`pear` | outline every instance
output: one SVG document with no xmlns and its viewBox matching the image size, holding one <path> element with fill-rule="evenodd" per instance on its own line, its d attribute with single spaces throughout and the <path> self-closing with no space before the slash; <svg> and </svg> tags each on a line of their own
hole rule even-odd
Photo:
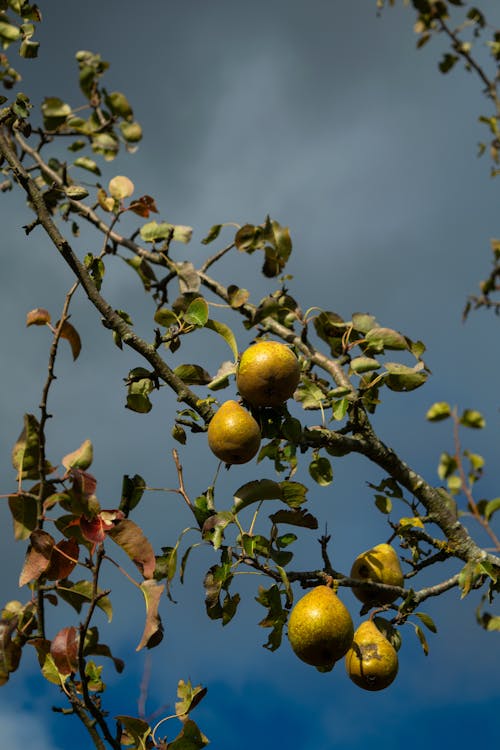
<svg viewBox="0 0 500 750">
<path fill-rule="evenodd" d="M 297 358 L 288 346 L 279 342 L 271 341 L 261 341 L 247 348 L 241 356 L 237 371 L 236 378 L 237 385 L 240 395 L 250 404 L 257 407 L 278 406 L 292 396 L 298 384 L 300 376 L 300 367 Z"/>
<path fill-rule="evenodd" d="M 360 554 L 353 563 L 350 576 L 359 580 L 365 580 L 390 585 L 402 587 L 404 580 L 398 556 L 391 544 L 382 543 Z M 362 602 L 368 604 L 391 604 L 399 595 L 389 592 L 375 591 L 354 587 L 352 589 L 355 596 Z"/>
<path fill-rule="evenodd" d="M 371 691 L 381 690 L 389 686 L 394 680 L 398 672 L 398 658 L 396 650 L 379 630 L 373 621 L 368 620 L 360 624 L 355 633 L 352 645 L 345 657 L 346 670 L 351 680 L 361 688 Z"/>
<path fill-rule="evenodd" d="M 261 438 L 261 432 L 258 424 L 251 414 L 234 400 L 228 400 L 222 404 L 210 422 L 208 428 L 208 441 L 210 449 L 218 458 L 228 464 L 241 464 L 250 461 L 259 450 Z"/>
<path fill-rule="evenodd" d="M 301 660 L 316 667 L 321 671 L 330 671 L 336 661 L 343 657 L 350 647 L 352 643 L 354 629 L 351 617 L 348 610 L 331 588 L 321 585 L 316 587 L 306 594 L 296 603 L 291 612 L 288 623 L 288 636 L 292 649 Z"/>
</svg>

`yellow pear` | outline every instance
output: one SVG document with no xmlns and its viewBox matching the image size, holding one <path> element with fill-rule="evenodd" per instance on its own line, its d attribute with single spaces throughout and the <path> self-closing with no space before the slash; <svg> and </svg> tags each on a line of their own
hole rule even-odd
<svg viewBox="0 0 500 750">
<path fill-rule="evenodd" d="M 396 650 L 379 630 L 373 621 L 368 620 L 360 624 L 355 633 L 352 645 L 345 657 L 346 670 L 351 680 L 361 688 L 371 691 L 381 690 L 389 686 L 394 680 L 398 672 L 398 658 Z"/>
<path fill-rule="evenodd" d="M 404 580 L 398 556 L 391 544 L 382 543 L 360 554 L 354 562 L 351 571 L 352 578 L 401 587 L 403 586 Z M 369 604 L 387 604 L 392 603 L 398 595 L 390 592 L 379 592 L 353 587 L 352 591 L 361 602 Z"/>
<path fill-rule="evenodd" d="M 288 636 L 292 649 L 301 660 L 316 667 L 321 671 L 330 671 L 336 661 L 343 657 L 352 644 L 354 629 L 350 613 L 332 589 L 324 585 L 319 585 L 306 594 L 296 603 L 291 612 L 288 623 Z"/>
<path fill-rule="evenodd" d="M 296 355 L 283 343 L 272 341 L 261 341 L 246 349 L 242 355 L 238 366 L 236 378 L 238 390 L 243 398 L 253 406 L 278 406 L 292 396 L 298 384 L 300 376 L 300 367 Z"/>
<path fill-rule="evenodd" d="M 221 460 L 228 464 L 240 464 L 248 462 L 255 456 L 259 449 L 261 438 L 261 432 L 258 424 L 251 414 L 234 400 L 228 400 L 222 404 L 210 422 L 208 428 L 208 443 L 213 453 Z"/>
</svg>

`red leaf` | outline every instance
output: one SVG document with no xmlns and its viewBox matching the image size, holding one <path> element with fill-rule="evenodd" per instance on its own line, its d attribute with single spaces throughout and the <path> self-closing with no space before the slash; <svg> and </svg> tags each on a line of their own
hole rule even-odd
<svg viewBox="0 0 500 750">
<path fill-rule="evenodd" d="M 52 550 L 56 542 L 51 535 L 42 530 L 34 530 L 30 536 L 30 544 L 27 551 L 24 564 L 19 579 L 19 586 L 21 587 L 30 581 L 38 579 L 49 567 Z"/>
<path fill-rule="evenodd" d="M 59 672 L 62 676 L 73 674 L 78 670 L 78 646 L 79 640 L 78 633 L 75 627 L 70 627 L 66 627 L 59 631 L 53 640 L 50 647 L 50 653 Z"/>
<path fill-rule="evenodd" d="M 46 577 L 50 580 L 60 580 L 66 578 L 70 575 L 77 563 L 79 554 L 79 546 L 75 539 L 63 540 L 53 547 L 49 565 L 45 573 Z"/>
<path fill-rule="evenodd" d="M 90 496 L 94 494 L 97 486 L 97 482 L 94 476 L 87 472 L 77 468 L 72 467 L 67 470 L 67 476 L 71 477 L 73 481 L 73 490 L 77 493 L 86 496 Z"/>
<path fill-rule="evenodd" d="M 118 510 L 113 510 L 109 511 L 102 511 L 95 517 L 91 520 L 82 515 L 79 521 L 82 534 L 86 540 L 96 544 L 101 543 L 106 539 L 106 534 L 113 530 L 116 526 L 124 517 L 123 511 Z"/>
<path fill-rule="evenodd" d="M 136 200 L 132 201 L 129 206 L 127 210 L 130 210 L 141 217 L 148 218 L 151 212 L 158 213 L 155 201 L 152 197 L 148 195 L 144 195 Z"/>
</svg>

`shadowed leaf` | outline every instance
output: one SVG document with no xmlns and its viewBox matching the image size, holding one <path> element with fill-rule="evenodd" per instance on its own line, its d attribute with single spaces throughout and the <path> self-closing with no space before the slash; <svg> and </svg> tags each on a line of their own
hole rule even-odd
<svg viewBox="0 0 500 750">
<path fill-rule="evenodd" d="M 52 551 L 55 544 L 53 537 L 43 530 L 34 530 L 30 536 L 30 544 L 27 551 L 24 563 L 19 579 L 19 586 L 21 587 L 30 582 L 37 579 L 45 572 L 49 565 Z"/>
<path fill-rule="evenodd" d="M 145 579 L 149 579 L 153 578 L 156 562 L 154 551 L 152 546 L 138 525 L 128 519 L 123 519 L 117 523 L 113 524 L 112 528 L 108 530 L 108 534 L 113 540 L 117 544 L 121 547 L 135 564 Z"/>
<path fill-rule="evenodd" d="M 50 648 L 50 653 L 53 659 L 59 674 L 65 676 L 76 673 L 78 668 L 78 643 L 79 639 L 77 630 L 73 625 L 60 630 L 52 641 Z"/>
<path fill-rule="evenodd" d="M 68 470 L 74 468 L 82 470 L 86 470 L 91 465 L 93 458 L 93 446 L 90 440 L 88 439 L 83 442 L 81 446 L 73 452 L 68 454 L 62 458 L 62 465 Z"/>
</svg>

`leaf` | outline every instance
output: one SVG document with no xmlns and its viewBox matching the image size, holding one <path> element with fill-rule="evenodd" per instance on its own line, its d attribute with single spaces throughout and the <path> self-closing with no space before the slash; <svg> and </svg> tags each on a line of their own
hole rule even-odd
<svg viewBox="0 0 500 750">
<path fill-rule="evenodd" d="M 325 457 L 316 457 L 309 463 L 309 473 L 316 483 L 321 486 L 328 486 L 333 480 L 333 473 L 330 461 Z"/>
<path fill-rule="evenodd" d="M 80 529 L 84 538 L 94 544 L 101 544 L 106 538 L 107 533 L 114 529 L 115 523 L 123 518 L 123 512 L 118 510 L 107 511 L 103 510 L 97 515 L 90 519 L 83 515 L 80 517 L 79 522 Z"/>
<path fill-rule="evenodd" d="M 175 710 L 177 717 L 181 718 L 187 716 L 201 701 L 205 696 L 208 690 L 200 685 L 193 687 L 190 681 L 186 682 L 180 679 L 178 683 L 177 696 L 180 700 L 175 703 Z"/>
<path fill-rule="evenodd" d="M 205 324 L 205 327 L 215 332 L 221 336 L 231 348 L 235 361 L 238 359 L 238 349 L 236 339 L 233 332 L 230 327 L 225 324 L 212 319 L 208 319 Z"/>
<path fill-rule="evenodd" d="M 146 488 L 146 483 L 142 476 L 136 474 L 130 478 L 129 475 L 124 475 L 122 482 L 121 499 L 119 509 L 127 516 L 139 503 Z"/>
<path fill-rule="evenodd" d="M 49 565 L 45 571 L 45 577 L 49 580 L 57 580 L 66 579 L 71 573 L 77 564 L 79 555 L 79 545 L 75 539 L 64 539 L 52 548 Z"/>
<path fill-rule="evenodd" d="M 30 534 L 30 544 L 27 551 L 24 563 L 19 579 L 19 586 L 21 587 L 30 582 L 39 578 L 45 572 L 49 565 L 52 551 L 55 544 L 54 538 L 46 532 L 37 528 Z"/>
<path fill-rule="evenodd" d="M 154 551 L 151 544 L 142 531 L 139 526 L 129 519 L 123 519 L 117 523 L 108 531 L 108 535 L 122 548 L 138 568 L 145 579 L 149 579 L 153 578 L 156 562 Z"/>
<path fill-rule="evenodd" d="M 11 617 L 13 618 L 0 620 L 0 686 L 4 685 L 8 680 L 11 673 L 17 670 L 19 665 L 22 653 L 22 649 L 18 643 L 12 640 L 12 635 L 16 628 L 17 624 L 17 617 Z"/>
<path fill-rule="evenodd" d="M 84 603 L 89 603 L 93 601 L 97 594 L 97 605 L 107 616 L 108 622 L 112 622 L 112 606 L 111 601 L 108 596 L 103 596 L 104 592 L 99 588 L 95 593 L 92 582 L 84 579 L 74 584 L 67 580 L 64 585 L 58 584 L 57 589 L 58 595 L 75 609 L 79 613 Z"/>
<path fill-rule="evenodd" d="M 379 369 L 381 366 L 379 362 L 375 359 L 370 357 L 364 356 L 360 356 L 351 360 L 350 365 L 350 370 L 355 373 L 362 373 L 371 371 Z"/>
<path fill-rule="evenodd" d="M 198 365 L 194 364 L 183 364 L 178 366 L 174 369 L 174 373 L 185 383 L 189 385 L 207 385 L 212 380 L 209 374 L 205 369 Z"/>
<path fill-rule="evenodd" d="M 435 624 L 432 618 L 427 614 L 420 612 L 414 612 L 415 616 L 417 616 L 424 625 L 433 633 L 437 633 L 437 629 Z"/>
<path fill-rule="evenodd" d="M 335 420 L 340 421 L 344 418 L 347 412 L 349 405 L 349 399 L 343 398 L 334 402 L 332 405 L 332 415 Z"/>
<path fill-rule="evenodd" d="M 451 415 L 451 409 L 450 405 L 446 402 L 436 402 L 429 408 L 426 414 L 426 419 L 430 421 L 439 421 L 443 420 L 447 418 Z"/>
<path fill-rule="evenodd" d="M 321 389 L 307 377 L 302 377 L 301 381 L 296 392 L 296 399 L 301 402 L 304 409 L 319 409 L 325 399 L 325 395 Z"/>
<path fill-rule="evenodd" d="M 421 369 L 421 363 L 412 368 L 398 363 L 385 363 L 384 366 L 388 372 L 385 382 L 389 389 L 398 392 L 408 392 L 414 390 L 424 384 L 428 378 L 428 374 Z"/>
<path fill-rule="evenodd" d="M 312 529 L 318 529 L 318 523 L 317 519 L 304 509 L 282 509 L 269 516 L 270 520 L 275 524 L 285 523 L 290 525 Z"/>
<path fill-rule="evenodd" d="M 27 313 L 26 320 L 26 327 L 33 325 L 42 326 L 40 325 L 50 324 L 51 320 L 50 313 L 46 309 L 40 308 L 36 308 Z"/>
<path fill-rule="evenodd" d="M 184 722 L 182 730 L 179 734 L 173 741 L 168 743 L 168 750 L 200 750 L 208 744 L 209 744 L 209 740 L 200 730 L 194 721 L 190 719 Z"/>
<path fill-rule="evenodd" d="M 63 466 L 67 469 L 73 468 L 85 470 L 91 465 L 93 458 L 93 446 L 90 440 L 86 439 L 77 450 L 63 457 L 62 462 Z"/>
<path fill-rule="evenodd" d="M 135 651 L 138 651 L 145 647 L 149 649 L 153 648 L 159 644 L 163 638 L 163 628 L 158 611 L 160 598 L 165 586 L 154 580 L 146 580 L 140 586 L 144 596 L 146 605 L 146 620 L 144 630 L 140 641 Z"/>
<path fill-rule="evenodd" d="M 183 316 L 184 320 L 188 323 L 200 327 L 205 326 L 208 320 L 208 305 L 206 301 L 203 297 L 199 297 L 193 300 L 192 300 Z"/>
<path fill-rule="evenodd" d="M 116 176 L 110 180 L 108 186 L 108 191 L 113 198 L 120 201 L 132 195 L 134 191 L 134 184 L 127 176 Z"/>
<path fill-rule="evenodd" d="M 390 497 L 383 495 L 375 495 L 375 505 L 382 513 L 387 514 L 391 513 L 392 507 L 392 501 Z"/>
<path fill-rule="evenodd" d="M 51 642 L 50 653 L 54 661 L 54 663 L 60 675 L 66 676 L 77 673 L 78 667 L 78 648 L 79 638 L 77 629 L 73 626 L 63 628 L 59 631 Z"/>
<path fill-rule="evenodd" d="M 232 308 L 236 309 L 242 306 L 248 301 L 250 294 L 248 290 L 239 287 L 235 285 L 231 285 L 227 288 L 229 304 L 230 304 Z"/>
<path fill-rule="evenodd" d="M 353 313 L 351 321 L 354 329 L 359 332 L 365 334 L 369 331 L 375 328 L 377 325 L 376 319 L 372 315 L 364 313 Z"/>
<path fill-rule="evenodd" d="M 485 520 L 489 521 L 491 517 L 496 511 L 500 509 L 500 498 L 495 498 L 487 503 L 485 507 L 484 514 Z"/>
<path fill-rule="evenodd" d="M 415 631 L 422 646 L 425 655 L 427 656 L 429 652 L 429 649 L 427 641 L 423 631 L 422 630 L 418 625 L 415 625 Z"/>
<path fill-rule="evenodd" d="M 138 122 L 134 121 L 135 122 L 122 122 L 119 124 L 120 130 L 125 140 L 130 143 L 135 143 L 139 142 L 142 138 L 142 127 Z"/>
<path fill-rule="evenodd" d="M 166 308 L 160 308 L 154 313 L 154 318 L 155 322 L 164 327 L 169 327 L 173 325 L 178 325 L 180 321 L 178 315 L 174 312 Z"/>
<path fill-rule="evenodd" d="M 75 185 L 71 185 L 65 189 L 65 194 L 69 199 L 77 201 L 83 200 L 90 195 L 87 189 L 81 186 Z"/>
<path fill-rule="evenodd" d="M 38 478 L 39 450 L 39 424 L 34 415 L 28 414 L 24 414 L 24 427 L 12 450 L 12 462 L 14 469 L 16 469 L 20 478 L 25 479 L 33 479 Z"/>
<path fill-rule="evenodd" d="M 120 739 L 122 745 L 128 745 L 133 744 L 137 750 L 145 750 L 149 746 L 146 742 L 152 731 L 148 722 L 142 719 L 123 715 L 119 715 L 115 718 L 121 725 L 123 729 Z"/>
<path fill-rule="evenodd" d="M 466 409 L 462 414 L 459 420 L 460 424 L 467 427 L 475 429 L 481 429 L 485 427 L 486 423 L 485 419 L 479 411 Z"/>
<path fill-rule="evenodd" d="M 73 360 L 77 359 L 80 353 L 81 349 L 81 340 L 79 335 L 75 328 L 66 320 L 62 325 L 60 333 L 61 338 L 65 339 L 69 342 L 72 352 Z M 57 328 L 59 326 L 59 322 L 56 325 Z"/>
<path fill-rule="evenodd" d="M 370 329 L 365 336 L 369 349 L 377 351 L 383 351 L 384 349 L 401 350 L 408 349 L 408 343 L 405 337 L 401 334 L 393 329 L 380 327 L 376 327 Z"/>
<path fill-rule="evenodd" d="M 271 651 L 277 650 L 281 644 L 283 629 L 287 619 L 287 612 L 283 609 L 280 590 L 275 583 L 268 590 L 259 585 L 259 592 L 256 601 L 268 609 L 267 615 L 259 623 L 260 627 L 272 628 L 267 641 L 264 645 L 265 648 Z"/>
<path fill-rule="evenodd" d="M 236 364 L 232 361 L 224 361 L 214 377 L 207 385 L 208 388 L 212 390 L 219 390 L 224 388 L 229 385 L 229 378 L 236 373 Z"/>
<path fill-rule="evenodd" d="M 272 480 L 265 479 L 251 481 L 241 486 L 234 494 L 234 502 L 232 510 L 233 513 L 238 513 L 244 508 L 256 502 L 260 502 L 265 500 L 282 499 L 283 493 L 280 484 Z"/>
<path fill-rule="evenodd" d="M 27 539 L 38 524 L 38 511 L 36 498 L 27 494 L 21 493 L 19 494 L 10 495 L 8 501 L 10 510 L 13 518 L 14 532 L 14 538 L 19 541 Z"/>
<path fill-rule="evenodd" d="M 400 518 L 398 523 L 399 527 L 416 527 L 424 529 L 425 527 L 423 521 L 418 517 L 404 517 Z"/>
<path fill-rule="evenodd" d="M 201 241 L 202 244 L 206 245 L 217 239 L 224 224 L 218 224 L 212 226 L 209 231 L 205 238 L 204 237 Z"/>
<path fill-rule="evenodd" d="M 299 482 L 290 481 L 286 480 L 279 483 L 282 491 L 282 499 L 290 508 L 298 508 L 306 499 L 307 487 Z"/>
<path fill-rule="evenodd" d="M 73 163 L 74 166 L 84 169 L 98 176 L 101 176 L 101 171 L 96 162 L 88 157 L 82 156 L 76 159 Z"/>
<path fill-rule="evenodd" d="M 130 203 L 128 209 L 129 210 L 138 215 L 145 218 L 148 218 L 151 212 L 158 213 L 158 210 L 154 198 L 148 195 L 144 195 Z"/>
</svg>

